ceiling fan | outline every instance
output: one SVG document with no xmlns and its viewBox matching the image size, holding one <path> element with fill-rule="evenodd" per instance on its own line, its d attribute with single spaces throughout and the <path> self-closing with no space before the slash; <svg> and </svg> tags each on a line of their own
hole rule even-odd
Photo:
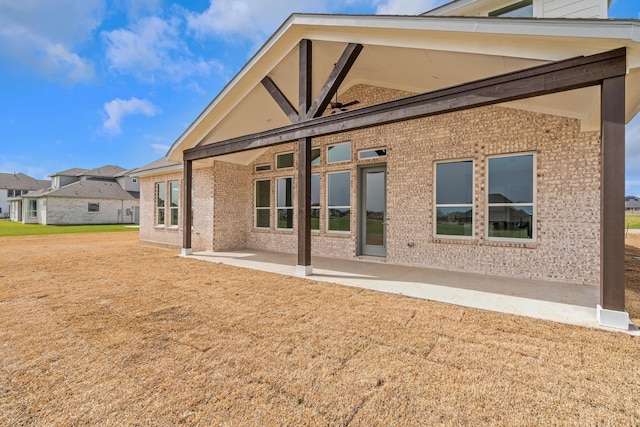
<svg viewBox="0 0 640 427">
<path fill-rule="evenodd" d="M 358 100 L 351 101 L 344 104 L 338 101 L 338 94 L 336 90 L 335 101 L 331 102 L 328 108 L 332 110 L 330 114 L 334 114 L 339 112 L 348 111 L 348 107 L 358 104 L 360 104 Z"/>
</svg>

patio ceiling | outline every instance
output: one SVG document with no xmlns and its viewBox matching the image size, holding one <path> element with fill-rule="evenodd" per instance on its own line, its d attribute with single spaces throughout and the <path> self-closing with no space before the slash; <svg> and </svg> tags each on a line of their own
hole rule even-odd
<svg viewBox="0 0 640 427">
<path fill-rule="evenodd" d="M 332 21 L 326 16 L 294 16 L 278 31 L 179 139 L 170 150 L 170 160 L 182 162 L 182 150 L 285 126 L 291 123 L 260 82 L 268 75 L 297 109 L 298 100 L 298 43 L 302 37 L 313 40 L 313 96 L 317 95 L 348 42 L 362 43 L 364 48 L 339 90 L 340 95 L 358 83 L 418 93 L 423 93 L 575 56 L 588 55 L 628 45 L 629 68 L 640 65 L 638 43 L 634 41 L 591 36 L 601 33 L 570 27 L 577 25 L 573 20 L 563 20 L 574 34 L 569 36 L 554 35 L 558 25 L 557 20 L 538 20 L 515 27 L 512 20 L 507 28 L 501 28 L 502 21 L 491 19 L 495 25 L 492 33 L 468 26 L 473 21 L 486 22 L 476 19 L 424 18 L 404 17 L 352 17 L 352 21 L 340 22 L 346 17 L 339 17 Z M 501 104 L 507 107 L 560 115 L 581 120 L 583 130 L 598 130 L 600 122 L 600 92 L 594 87 Z M 627 77 L 627 121 L 636 114 L 640 101 L 640 72 L 632 69 Z M 246 164 L 261 153 L 249 152 L 232 155 L 227 161 Z M 543 35 L 514 34 L 514 27 L 521 32 L 532 32 L 531 25 L 536 23 Z M 374 27 L 358 21 L 367 18 L 380 25 Z M 451 23 L 451 28 L 441 29 L 436 27 L 442 22 Z M 420 23 L 425 20 L 431 25 L 420 29 Z M 590 21 L 592 27 L 599 29 L 602 24 Z M 340 96 L 340 102 L 352 101 Z M 550 28 L 543 32 L 545 23 Z"/>
</svg>

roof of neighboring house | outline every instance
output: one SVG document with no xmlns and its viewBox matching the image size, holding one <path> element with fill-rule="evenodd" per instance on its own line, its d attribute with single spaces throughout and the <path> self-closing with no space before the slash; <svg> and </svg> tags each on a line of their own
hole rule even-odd
<svg viewBox="0 0 640 427">
<path fill-rule="evenodd" d="M 119 178 L 117 177 L 130 176 L 136 169 L 137 168 L 134 168 L 130 169 L 124 170 L 118 173 L 114 174 L 114 177 Z"/>
<path fill-rule="evenodd" d="M 131 171 L 131 176 L 137 176 L 151 174 L 155 172 L 162 172 L 168 170 L 174 169 L 182 165 L 181 164 L 170 160 L 165 156 L 139 168 Z"/>
<path fill-rule="evenodd" d="M 83 198 L 106 199 L 131 200 L 139 200 L 139 192 L 126 191 L 120 185 L 115 182 L 85 180 L 72 183 L 57 189 L 53 189 L 49 188 L 42 190 L 30 192 L 22 197 L 60 197 Z"/>
<path fill-rule="evenodd" d="M 97 177 L 104 177 L 113 178 L 127 169 L 118 166 L 112 165 L 105 165 L 97 168 L 80 173 L 78 176 Z"/>
<path fill-rule="evenodd" d="M 0 173 L 0 189 L 25 190 L 37 190 L 49 187 L 51 182 L 47 180 L 37 180 L 23 173 Z"/>
<path fill-rule="evenodd" d="M 49 175 L 50 177 L 57 176 L 77 176 L 87 171 L 88 171 L 88 169 L 82 168 L 73 168 L 54 173 Z"/>
</svg>

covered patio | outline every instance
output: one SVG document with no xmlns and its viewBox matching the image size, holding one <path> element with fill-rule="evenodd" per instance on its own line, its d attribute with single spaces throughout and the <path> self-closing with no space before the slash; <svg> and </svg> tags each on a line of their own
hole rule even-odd
<svg viewBox="0 0 640 427">
<path fill-rule="evenodd" d="M 590 327 L 600 327 L 596 320 L 596 305 L 599 299 L 599 289 L 595 286 L 579 285 L 568 283 L 519 279 L 497 276 L 386 264 L 381 262 L 314 257 L 314 274 L 306 278 L 314 281 L 331 283 L 447 303 L 467 307 L 525 316 L 562 323 Z M 296 275 L 295 254 L 244 249 L 226 252 L 215 252 L 207 251 L 192 253 L 188 258 L 292 276 Z M 629 334 L 640 335 L 636 326 L 630 323 Z"/>
</svg>

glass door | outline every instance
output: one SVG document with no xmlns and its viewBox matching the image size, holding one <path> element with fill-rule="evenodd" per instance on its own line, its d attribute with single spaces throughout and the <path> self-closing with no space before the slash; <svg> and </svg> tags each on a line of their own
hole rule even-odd
<svg viewBox="0 0 640 427">
<path fill-rule="evenodd" d="M 360 253 L 363 255 L 378 256 L 386 257 L 386 166 L 378 166 L 363 168 L 361 169 L 360 204 L 360 225 L 359 229 L 360 247 Z"/>
</svg>

